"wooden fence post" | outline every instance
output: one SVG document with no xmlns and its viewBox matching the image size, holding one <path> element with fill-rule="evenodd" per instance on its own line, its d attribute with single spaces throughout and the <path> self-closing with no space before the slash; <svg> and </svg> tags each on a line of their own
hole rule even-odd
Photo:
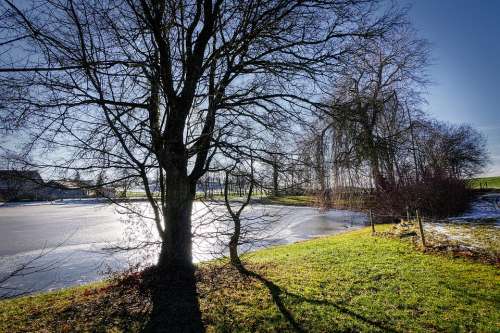
<svg viewBox="0 0 500 333">
<path fill-rule="evenodd" d="M 372 235 L 375 234 L 375 230 L 372 211 L 370 208 L 369 213 L 369 217 L 372 231 Z"/>
<path fill-rule="evenodd" d="M 410 216 L 409 207 L 407 206 L 406 208 L 407 222 L 411 221 L 410 220 Z"/>
<path fill-rule="evenodd" d="M 419 227 L 421 238 L 422 244 L 425 250 L 426 246 L 424 231 L 423 226 L 420 214 L 419 215 L 419 210 L 416 210 L 416 216 Z"/>
</svg>

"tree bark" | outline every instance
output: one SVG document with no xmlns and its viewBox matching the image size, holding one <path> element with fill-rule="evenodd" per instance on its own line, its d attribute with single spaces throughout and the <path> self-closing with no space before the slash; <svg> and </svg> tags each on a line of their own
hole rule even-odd
<svg viewBox="0 0 500 333">
<path fill-rule="evenodd" d="M 273 171 L 273 196 L 277 197 L 278 195 L 279 197 L 279 175 L 278 166 L 276 161 L 274 161 L 272 165 Z"/>
<path fill-rule="evenodd" d="M 162 247 L 158 265 L 161 269 L 171 269 L 188 267 L 192 266 L 191 214 L 194 197 L 195 192 L 190 183 L 188 178 L 174 177 L 167 176 L 167 190 L 166 204 L 167 210 L 165 216 L 166 225 L 164 238 L 162 242 Z"/>
<path fill-rule="evenodd" d="M 239 269 L 242 267 L 242 264 L 238 254 L 238 246 L 241 229 L 241 223 L 239 217 L 234 218 L 233 216 L 234 228 L 235 226 L 234 232 L 231 236 L 230 242 L 229 243 L 230 261 L 232 265 Z"/>
<path fill-rule="evenodd" d="M 166 225 L 161 247 L 160 255 L 155 272 L 153 292 L 153 309 L 150 320 L 146 328 L 146 332 L 204 332 L 196 287 L 195 270 L 192 261 L 192 245 L 191 218 L 193 202 L 196 191 L 196 183 L 191 182 L 185 167 L 179 168 L 174 166 L 166 169 L 166 210 L 164 218 Z"/>
</svg>

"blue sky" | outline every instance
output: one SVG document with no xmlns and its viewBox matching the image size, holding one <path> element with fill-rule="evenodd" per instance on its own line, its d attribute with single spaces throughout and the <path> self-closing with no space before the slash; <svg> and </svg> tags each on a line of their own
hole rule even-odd
<svg viewBox="0 0 500 333">
<path fill-rule="evenodd" d="M 429 40 L 433 46 L 432 50 L 433 64 L 429 71 L 434 84 L 429 87 L 428 105 L 423 108 L 437 119 L 457 123 L 467 123 L 473 125 L 487 136 L 492 163 L 485 171 L 485 175 L 500 175 L 500 0 L 418 0 L 408 1 L 404 0 L 403 4 L 411 4 L 410 17 L 420 36 Z"/>
</svg>

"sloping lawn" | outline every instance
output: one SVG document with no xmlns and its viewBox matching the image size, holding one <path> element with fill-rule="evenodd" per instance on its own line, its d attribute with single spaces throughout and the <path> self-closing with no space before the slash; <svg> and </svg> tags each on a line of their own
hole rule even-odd
<svg viewBox="0 0 500 333">
<path fill-rule="evenodd" d="M 371 236 L 369 228 L 353 232 L 259 251 L 246 256 L 247 268 L 261 276 L 245 277 L 220 262 L 203 264 L 199 271 L 199 287 L 201 309 L 209 332 L 334 332 L 359 331 L 376 332 L 380 331 L 415 332 L 500 332 L 500 277 L 498 267 L 443 255 L 425 254 L 416 251 L 410 243 L 388 238 Z M 102 331 L 115 332 L 139 330 L 147 318 L 149 304 L 141 294 L 134 290 L 124 292 L 103 283 L 57 292 L 0 302 L 0 332 L 37 331 Z M 388 227 L 377 226 L 379 231 Z"/>
</svg>

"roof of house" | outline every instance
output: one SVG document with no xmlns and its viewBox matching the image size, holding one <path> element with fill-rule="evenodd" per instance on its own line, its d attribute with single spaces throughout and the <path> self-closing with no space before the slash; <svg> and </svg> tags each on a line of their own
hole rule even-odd
<svg viewBox="0 0 500 333">
<path fill-rule="evenodd" d="M 88 188 L 92 186 L 89 181 L 79 180 L 70 180 L 64 179 L 62 180 L 53 180 L 47 183 L 47 186 L 51 187 L 55 187 L 65 189 L 83 189 Z"/>
<path fill-rule="evenodd" d="M 30 180 L 38 182 L 43 182 L 43 181 L 38 171 L 32 170 L 0 170 L 0 179 L 5 180 L 12 180 L 14 179 L 19 180 L 23 179 L 26 180 Z"/>
</svg>

